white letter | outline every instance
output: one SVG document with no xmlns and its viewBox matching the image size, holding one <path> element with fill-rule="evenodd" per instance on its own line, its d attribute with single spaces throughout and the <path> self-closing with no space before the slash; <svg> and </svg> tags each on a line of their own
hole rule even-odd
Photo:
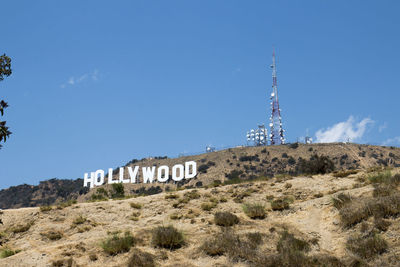
<svg viewBox="0 0 400 267">
<path fill-rule="evenodd" d="M 128 167 L 128 171 L 130 176 L 130 182 L 132 183 L 136 183 L 136 177 L 138 173 L 139 169 L 139 166 L 135 166 L 134 170 L 132 172 L 132 167 Z"/>
<path fill-rule="evenodd" d="M 94 186 L 94 174 L 92 171 L 91 174 L 90 178 L 88 177 L 88 173 L 85 173 L 84 176 L 84 187 L 86 187 L 88 183 L 90 184 L 90 188 L 93 188 Z"/>
<path fill-rule="evenodd" d="M 194 178 L 197 174 L 197 165 L 195 161 L 188 161 L 190 162 L 185 162 L 185 179 L 187 179 Z M 190 166 L 192 166 L 192 173 L 190 173 Z"/>
<path fill-rule="evenodd" d="M 102 170 L 97 170 L 94 174 L 94 184 L 97 186 L 99 186 L 103 184 L 104 182 L 104 171 Z M 100 178 L 99 176 L 100 174 Z M 101 179 L 98 179 L 99 178 Z"/>
<path fill-rule="evenodd" d="M 181 164 L 176 164 L 178 165 L 174 165 L 172 169 L 172 179 L 175 181 L 179 181 L 183 179 L 184 177 L 184 166 Z M 179 169 L 179 176 L 177 176 L 177 169 Z"/>
<path fill-rule="evenodd" d="M 130 179 L 124 179 L 124 168 L 122 167 L 120 167 L 119 176 L 119 182 L 125 183 L 129 183 L 130 181 Z"/>
<path fill-rule="evenodd" d="M 154 178 L 155 168 L 155 166 L 151 167 L 142 167 L 143 177 L 143 182 L 146 183 L 152 183 Z"/>
<path fill-rule="evenodd" d="M 168 181 L 169 177 L 169 167 L 167 166 L 160 166 L 158 169 L 158 173 L 157 178 L 158 182 L 164 182 Z M 164 170 L 164 177 L 162 177 L 162 173 Z"/>
<path fill-rule="evenodd" d="M 109 168 L 108 175 L 108 184 L 118 183 L 118 180 L 113 180 L 113 169 L 111 168 Z"/>
</svg>

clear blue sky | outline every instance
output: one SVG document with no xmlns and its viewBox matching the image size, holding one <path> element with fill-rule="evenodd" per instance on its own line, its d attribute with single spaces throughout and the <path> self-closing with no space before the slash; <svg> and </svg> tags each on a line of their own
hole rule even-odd
<svg viewBox="0 0 400 267">
<path fill-rule="evenodd" d="M 278 82 L 284 127 L 289 141 L 294 141 L 307 133 L 321 140 L 332 140 L 346 133 L 355 137 L 354 142 L 395 145 L 400 145 L 399 105 L 400 101 L 400 1 L 194 1 L 71 1 L 2 1 L 1 9 L 0 53 L 5 53 L 12 58 L 13 74 L 0 83 L 0 99 L 5 99 L 10 105 L 4 117 L 14 134 L 0 151 L 0 188 L 23 183 L 37 184 L 39 180 L 55 177 L 71 179 L 82 177 L 84 172 L 119 166 L 134 158 L 162 155 L 175 156 L 180 153 L 202 151 L 208 143 L 218 147 L 245 144 L 245 132 L 268 119 L 269 113 L 266 96 L 271 92 L 271 53 L 274 45 L 277 52 Z"/>
</svg>

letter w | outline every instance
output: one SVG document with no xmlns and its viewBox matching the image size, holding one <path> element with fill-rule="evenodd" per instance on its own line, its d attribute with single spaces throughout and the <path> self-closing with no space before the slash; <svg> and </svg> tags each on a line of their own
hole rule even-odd
<svg viewBox="0 0 400 267">
<path fill-rule="evenodd" d="M 154 166 L 152 167 L 142 167 L 143 177 L 143 182 L 146 183 L 152 183 L 154 178 L 155 170 L 156 167 Z"/>
</svg>

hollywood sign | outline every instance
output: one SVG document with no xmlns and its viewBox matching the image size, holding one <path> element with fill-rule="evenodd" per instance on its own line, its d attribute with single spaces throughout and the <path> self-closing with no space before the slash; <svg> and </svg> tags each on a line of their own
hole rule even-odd
<svg viewBox="0 0 400 267">
<path fill-rule="evenodd" d="M 113 169 L 111 168 L 108 169 L 108 178 L 107 180 L 108 184 L 123 183 L 140 183 L 139 175 L 141 171 L 142 177 L 142 183 L 152 183 L 156 181 L 163 183 L 168 182 L 170 178 L 170 170 L 168 166 L 162 165 L 157 168 L 156 166 L 148 167 L 144 167 L 140 168 L 139 166 L 129 167 L 119 167 L 119 175 L 117 178 L 113 178 Z M 197 165 L 195 161 L 190 161 L 183 164 L 177 164 L 172 167 L 171 175 L 172 181 L 178 182 L 184 179 L 190 179 L 196 177 L 197 173 Z M 94 172 L 84 174 L 84 187 L 90 186 L 90 188 L 97 186 L 103 185 L 105 182 L 105 171 L 100 169 Z M 125 175 L 126 169 L 129 176 Z"/>
</svg>

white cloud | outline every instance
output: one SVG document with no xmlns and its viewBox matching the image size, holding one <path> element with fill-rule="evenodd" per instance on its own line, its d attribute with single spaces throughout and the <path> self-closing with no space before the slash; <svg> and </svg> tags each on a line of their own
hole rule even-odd
<svg viewBox="0 0 400 267">
<path fill-rule="evenodd" d="M 321 143 L 340 142 L 344 142 L 349 141 L 353 142 L 362 138 L 367 129 L 369 125 L 371 125 L 375 122 L 369 118 L 365 118 L 359 122 L 356 122 L 353 116 L 350 116 L 347 121 L 337 123 L 327 129 L 321 129 L 316 132 L 316 142 Z"/>
<path fill-rule="evenodd" d="M 396 136 L 398 137 L 390 138 L 386 140 L 382 143 L 383 146 L 392 145 L 396 145 L 400 144 L 400 136 Z"/>
<path fill-rule="evenodd" d="M 67 86 L 73 86 L 77 84 L 81 83 L 89 79 L 90 79 L 93 81 L 97 81 L 99 72 L 96 68 L 94 71 L 90 73 L 86 73 L 78 77 L 73 77 L 75 76 L 70 77 L 67 82 L 60 85 L 61 88 L 65 88 Z"/>
<path fill-rule="evenodd" d="M 383 123 L 385 124 L 379 126 L 379 130 L 378 128 L 379 133 L 383 132 L 388 126 L 387 127 L 387 122 Z"/>
</svg>

